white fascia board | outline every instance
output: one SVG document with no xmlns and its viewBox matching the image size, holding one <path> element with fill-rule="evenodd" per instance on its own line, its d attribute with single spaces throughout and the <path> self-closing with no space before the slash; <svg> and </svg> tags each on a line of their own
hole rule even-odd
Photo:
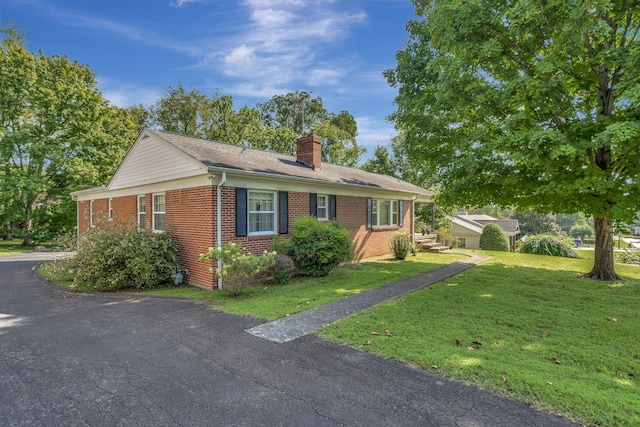
<svg viewBox="0 0 640 427">
<path fill-rule="evenodd" d="M 411 192 L 393 190 L 353 184 L 330 183 L 322 180 L 287 176 L 233 169 L 210 167 L 209 172 L 218 177 L 225 171 L 228 177 L 224 186 L 250 188 L 256 188 L 277 191 L 288 191 L 304 193 L 316 193 L 360 197 L 377 197 L 383 199 L 415 200 L 422 202 L 428 202 L 432 200 L 427 196 Z"/>
<path fill-rule="evenodd" d="M 74 200 L 83 201 L 107 198 L 114 198 L 135 195 L 140 195 L 152 193 L 160 193 L 168 191 L 199 187 L 212 185 L 210 174 L 204 174 L 199 176 L 169 181 L 130 187 L 114 190 L 107 190 L 105 187 L 94 189 L 95 191 L 85 190 L 72 194 L 77 198 Z"/>
</svg>

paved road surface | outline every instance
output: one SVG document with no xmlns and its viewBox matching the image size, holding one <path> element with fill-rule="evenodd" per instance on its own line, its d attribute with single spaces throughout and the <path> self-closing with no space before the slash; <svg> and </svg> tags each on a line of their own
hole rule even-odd
<svg viewBox="0 0 640 427">
<path fill-rule="evenodd" d="M 0 426 L 336 426 L 574 426 L 566 419 L 532 409 L 523 404 L 404 365 L 321 340 L 311 334 L 281 345 L 243 332 L 261 323 L 259 319 L 222 313 L 192 302 L 177 299 L 97 295 L 71 294 L 43 284 L 32 270 L 35 261 L 0 258 Z"/>
</svg>

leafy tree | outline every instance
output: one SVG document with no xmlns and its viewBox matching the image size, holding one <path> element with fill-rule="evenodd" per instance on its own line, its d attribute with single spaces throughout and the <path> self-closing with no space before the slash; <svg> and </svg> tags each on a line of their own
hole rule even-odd
<svg viewBox="0 0 640 427">
<path fill-rule="evenodd" d="M 505 233 L 499 225 L 491 223 L 489 223 L 484 226 L 480 239 L 480 249 L 487 250 L 508 252 L 510 250 L 509 241 Z"/>
<path fill-rule="evenodd" d="M 551 2 L 536 0 L 509 2 L 495 0 L 458 2 L 414 0 L 417 18 L 406 24 L 409 37 L 405 47 L 397 53 L 397 68 L 385 72 L 388 82 L 400 90 L 395 102 L 399 108 L 391 117 L 405 134 L 407 152 L 441 189 L 441 199 L 452 204 L 494 204 L 547 212 L 581 212 L 594 218 L 596 241 L 593 269 L 585 277 L 607 280 L 618 279 L 614 266 L 612 225 L 614 220 L 629 220 L 634 217 L 640 198 L 636 178 L 640 170 L 640 152 L 637 148 L 640 131 L 640 8 L 629 0 L 601 0 L 590 2 Z"/>
<path fill-rule="evenodd" d="M 594 231 L 592 227 L 588 225 L 586 221 L 581 221 L 575 223 L 571 228 L 568 233 L 570 237 L 582 240 L 589 236 L 592 236 Z"/>
<path fill-rule="evenodd" d="M 157 101 L 150 111 L 151 116 L 154 123 L 165 131 L 200 137 L 204 136 L 200 127 L 201 119 L 201 112 L 207 101 L 206 95 L 197 89 L 186 90 L 180 82 L 176 88 L 169 87 L 166 94 Z"/>
<path fill-rule="evenodd" d="M 560 235 L 561 231 L 555 221 L 555 216 L 551 214 L 541 213 L 532 210 L 528 210 L 524 212 L 517 212 L 511 215 L 513 219 L 517 219 L 519 223 L 520 234 L 521 236 L 542 234 L 555 235 Z"/>
<path fill-rule="evenodd" d="M 586 216 L 582 213 L 574 213 L 572 214 L 556 214 L 556 222 L 562 231 L 563 232 L 568 235 L 571 228 L 574 224 L 578 222 L 585 221 L 586 223 Z"/>
<path fill-rule="evenodd" d="M 0 212 L 0 223 L 9 224 L 7 230 L 14 230 L 18 224 L 23 228 L 25 246 L 32 243 L 34 226 L 47 227 L 52 221 L 59 226 L 72 227 L 75 221 L 71 220 L 74 205 L 69 196 L 70 191 L 104 183 L 114 171 L 132 139 L 128 114 L 106 102 L 98 90 L 93 72 L 89 68 L 58 55 L 49 57 L 40 52 L 36 54 L 27 50 L 22 32 L 14 26 L 0 31 L 4 36 L 0 45 L 0 155 L 3 170 L 0 174 L 0 204 L 3 208 Z"/>
</svg>

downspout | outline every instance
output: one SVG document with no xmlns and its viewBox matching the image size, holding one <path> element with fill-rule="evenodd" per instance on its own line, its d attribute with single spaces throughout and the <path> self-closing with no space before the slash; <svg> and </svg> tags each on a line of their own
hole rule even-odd
<svg viewBox="0 0 640 427">
<path fill-rule="evenodd" d="M 415 240 L 415 207 L 417 198 L 417 194 L 414 194 L 412 199 L 411 210 L 410 228 L 412 247 L 415 248 L 416 243 Z M 415 254 L 415 250 L 414 249 L 414 254 Z"/>
<path fill-rule="evenodd" d="M 76 195 L 71 195 L 72 200 L 76 202 L 76 227 L 77 241 L 76 252 L 79 248 L 77 247 L 79 246 L 80 238 L 80 206 L 78 198 Z"/>
<path fill-rule="evenodd" d="M 226 182 L 226 172 L 222 171 L 222 176 L 220 180 L 217 185 L 217 223 L 217 246 L 219 249 L 222 245 L 222 201 L 221 188 Z M 218 274 L 218 289 L 222 289 L 222 276 Z M 218 259 L 217 264 L 218 269 L 222 269 L 222 263 L 220 259 Z"/>
</svg>

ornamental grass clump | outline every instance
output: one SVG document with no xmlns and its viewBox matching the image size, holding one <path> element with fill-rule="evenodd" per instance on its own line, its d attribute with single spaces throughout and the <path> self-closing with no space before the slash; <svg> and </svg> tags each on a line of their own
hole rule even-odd
<svg viewBox="0 0 640 427">
<path fill-rule="evenodd" d="M 573 258 L 577 258 L 578 256 L 571 243 L 565 238 L 551 235 L 535 235 L 531 236 L 528 236 L 526 240 L 518 250 L 523 253 L 542 255 L 555 256 Z"/>
<path fill-rule="evenodd" d="M 407 255 L 412 251 L 413 245 L 409 233 L 395 232 L 390 238 L 390 248 L 395 259 L 398 260 L 402 260 L 406 259 Z"/>
<path fill-rule="evenodd" d="M 226 291 L 232 296 L 237 296 L 241 294 L 247 286 L 249 279 L 263 272 L 268 269 L 273 265 L 276 253 L 265 251 L 259 256 L 254 255 L 238 244 L 231 242 L 224 245 L 210 248 L 207 253 L 199 255 L 200 261 L 212 260 L 221 262 L 221 267 L 210 268 L 211 273 L 215 272 L 216 276 L 222 278 L 222 289 Z"/>
<path fill-rule="evenodd" d="M 636 250 L 632 250 L 624 249 L 624 252 L 617 253 L 617 258 L 620 263 L 627 264 L 640 265 L 640 251 Z"/>
</svg>

